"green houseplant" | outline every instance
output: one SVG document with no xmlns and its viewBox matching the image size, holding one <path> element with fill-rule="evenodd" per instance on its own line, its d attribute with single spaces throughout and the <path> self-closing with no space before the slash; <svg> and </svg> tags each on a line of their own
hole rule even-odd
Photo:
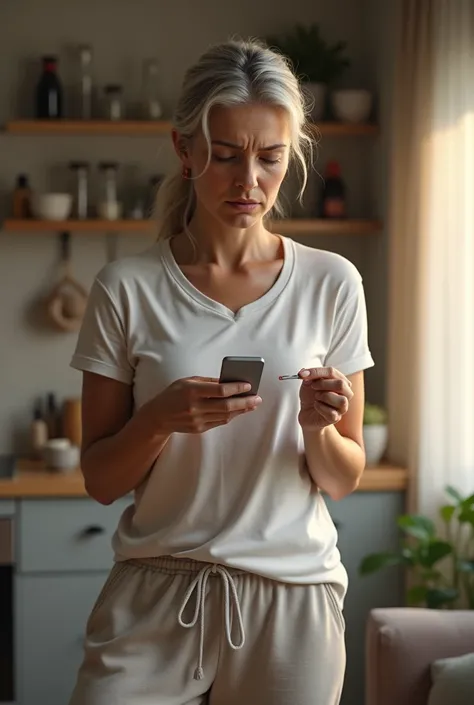
<svg viewBox="0 0 474 705">
<path fill-rule="evenodd" d="M 374 404 L 366 403 L 364 408 L 363 433 L 366 456 L 366 462 L 367 466 L 373 466 L 380 462 L 386 449 L 388 438 L 387 413 L 383 407 Z"/>
<path fill-rule="evenodd" d="M 453 487 L 447 486 L 446 493 L 449 501 L 438 510 L 443 532 L 440 536 L 433 521 L 423 515 L 409 514 L 398 517 L 398 524 L 404 536 L 400 551 L 370 554 L 362 560 L 359 569 L 360 575 L 368 575 L 391 566 L 403 566 L 409 571 L 411 587 L 407 590 L 407 604 L 437 609 L 442 608 L 457 608 L 467 605 L 469 609 L 474 609 L 474 494 L 464 497 Z"/>
<path fill-rule="evenodd" d="M 327 87 L 335 82 L 350 66 L 350 60 L 345 54 L 347 44 L 341 41 L 331 44 L 324 39 L 317 23 L 306 26 L 297 23 L 290 31 L 278 36 L 273 35 L 266 38 L 267 44 L 289 58 L 295 70 L 311 95 L 313 100 L 312 119 L 321 119 L 324 113 Z"/>
</svg>

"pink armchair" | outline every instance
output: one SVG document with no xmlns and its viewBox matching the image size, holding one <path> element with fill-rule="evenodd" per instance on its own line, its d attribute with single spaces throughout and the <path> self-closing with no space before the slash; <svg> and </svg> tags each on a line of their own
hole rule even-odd
<svg viewBox="0 0 474 705">
<path fill-rule="evenodd" d="M 427 705 L 429 693 L 431 687 L 430 666 L 432 662 L 438 659 L 462 655 L 474 651 L 474 611 L 457 611 L 431 610 L 420 608 L 374 608 L 369 615 L 366 636 L 366 705 Z"/>
</svg>

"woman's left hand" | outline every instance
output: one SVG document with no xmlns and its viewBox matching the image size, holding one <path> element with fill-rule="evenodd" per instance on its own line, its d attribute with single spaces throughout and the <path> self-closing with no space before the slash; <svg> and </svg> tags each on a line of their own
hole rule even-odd
<svg viewBox="0 0 474 705">
<path fill-rule="evenodd" d="M 298 419 L 303 429 L 321 430 L 328 426 L 338 423 L 348 410 L 350 401 L 353 397 L 352 384 L 343 374 L 333 367 L 323 367 L 321 368 L 312 368 L 300 370 L 299 374 L 302 380 L 300 395 L 301 408 Z"/>
</svg>

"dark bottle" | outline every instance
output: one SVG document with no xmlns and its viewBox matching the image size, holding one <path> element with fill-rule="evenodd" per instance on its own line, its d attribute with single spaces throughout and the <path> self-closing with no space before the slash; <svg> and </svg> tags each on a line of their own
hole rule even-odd
<svg viewBox="0 0 474 705">
<path fill-rule="evenodd" d="M 60 414 L 55 393 L 48 393 L 47 398 L 47 405 L 45 419 L 48 430 L 48 438 L 50 439 L 59 438 L 61 429 L 60 426 Z"/>
<path fill-rule="evenodd" d="M 58 119 L 63 117 L 63 90 L 61 82 L 57 74 L 57 58 L 54 56 L 43 56 L 43 72 L 38 83 L 36 91 L 36 119 Z"/>
<path fill-rule="evenodd" d="M 341 171 L 339 162 L 331 161 L 327 163 L 323 186 L 321 190 L 319 214 L 321 218 L 328 218 L 341 219 L 346 217 L 346 190 L 344 182 L 341 177 Z"/>
</svg>

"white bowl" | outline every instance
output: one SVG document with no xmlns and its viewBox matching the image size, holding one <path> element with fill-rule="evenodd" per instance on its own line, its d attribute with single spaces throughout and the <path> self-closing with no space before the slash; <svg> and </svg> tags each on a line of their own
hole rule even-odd
<svg viewBox="0 0 474 705">
<path fill-rule="evenodd" d="M 338 120 L 345 122 L 358 123 L 368 121 L 372 109 L 373 97 L 369 90 L 338 90 L 331 93 L 331 102 L 334 115 Z"/>
<path fill-rule="evenodd" d="M 80 460 L 80 451 L 79 447 L 71 444 L 68 439 L 53 439 L 46 442 L 42 450 L 43 457 L 45 464 L 48 469 L 63 471 L 71 470 L 78 467 Z"/>
<path fill-rule="evenodd" d="M 73 199 L 71 195 L 67 193 L 47 193 L 45 194 L 40 194 L 33 198 L 33 210 L 36 217 L 40 219 L 56 221 L 66 220 L 70 215 L 73 203 Z"/>
</svg>

